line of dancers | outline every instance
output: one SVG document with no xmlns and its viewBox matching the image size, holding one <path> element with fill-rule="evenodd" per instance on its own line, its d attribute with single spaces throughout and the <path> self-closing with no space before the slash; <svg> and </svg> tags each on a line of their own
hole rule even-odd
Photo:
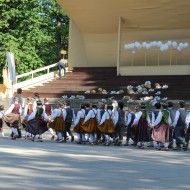
<svg viewBox="0 0 190 190">
<path fill-rule="evenodd" d="M 26 131 L 25 138 L 33 140 L 34 142 L 37 136 L 38 141 L 43 141 L 43 135 L 46 131 L 50 131 L 52 141 L 56 138 L 57 143 L 67 142 L 69 134 L 72 143 L 75 140 L 72 131 L 76 132 L 77 139 L 76 144 L 86 144 L 95 145 L 102 144 L 109 147 L 112 142 L 116 146 L 127 146 L 132 145 L 142 149 L 155 146 L 156 149 L 166 151 L 172 148 L 175 150 L 188 150 L 190 131 L 190 112 L 188 112 L 184 101 L 179 101 L 177 110 L 174 106 L 172 102 L 155 104 L 155 108 L 150 114 L 146 109 L 146 104 L 143 102 L 136 106 L 132 105 L 125 109 L 123 102 L 114 100 L 110 103 L 106 104 L 100 101 L 96 104 L 88 102 L 81 104 L 79 111 L 75 114 L 74 110 L 70 106 L 70 101 L 66 100 L 64 103 L 58 102 L 57 108 L 53 110 L 48 98 L 44 98 L 44 103 L 40 100 L 39 95 L 36 93 L 34 99 L 28 96 L 26 104 L 24 107 L 19 103 L 19 98 L 15 96 L 11 105 L 8 110 L 4 113 L 4 107 L 0 104 L 0 127 L 3 136 L 3 121 L 6 122 L 11 129 L 11 139 L 22 138 L 21 129 L 22 125 Z M 175 138 L 176 143 L 176 147 L 173 147 Z M 130 144 L 130 139 L 132 139 L 134 143 Z M 124 136 L 126 133 L 126 141 L 124 141 Z"/>
</svg>

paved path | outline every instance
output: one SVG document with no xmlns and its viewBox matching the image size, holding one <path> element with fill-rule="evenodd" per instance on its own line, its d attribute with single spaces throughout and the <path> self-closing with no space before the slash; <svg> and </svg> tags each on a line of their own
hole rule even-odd
<svg viewBox="0 0 190 190">
<path fill-rule="evenodd" d="M 141 150 L 130 147 L 116 147 L 112 146 L 108 147 L 101 146 L 79 145 L 71 142 L 59 144 L 49 140 L 50 136 L 47 133 L 45 136 L 46 140 L 41 143 L 22 139 L 12 140 L 8 137 L 2 138 L 0 136 L 0 189 L 5 190 L 52 190 L 57 189 L 70 190 L 74 189 L 79 190 L 107 190 L 111 189 L 118 190 L 122 189 L 131 190 L 146 190 L 169 189 L 173 190 L 186 189 L 190 189 L 190 152 L 173 152 L 175 151 L 164 152 L 153 150 Z"/>
</svg>

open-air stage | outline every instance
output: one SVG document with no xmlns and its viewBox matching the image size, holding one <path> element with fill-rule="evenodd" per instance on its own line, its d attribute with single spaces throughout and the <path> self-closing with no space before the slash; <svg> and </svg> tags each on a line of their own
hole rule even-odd
<svg viewBox="0 0 190 190">
<path fill-rule="evenodd" d="M 118 147 L 112 146 L 108 147 L 102 146 L 78 145 L 70 142 L 57 144 L 55 141 L 49 141 L 50 137 L 48 133 L 44 135 L 45 139 L 43 143 L 21 139 L 11 140 L 10 137 L 0 138 L 0 150 L 1 154 L 0 163 L 0 189 L 7 190 L 17 189 L 20 190 L 39 190 L 68 189 L 92 190 L 125 189 L 131 190 L 146 189 L 169 189 L 173 190 L 186 189 L 190 189 L 189 173 L 190 169 L 190 152 L 179 151 L 181 152 L 170 151 L 166 152 L 153 149 L 143 150 L 131 147 Z M 8 128 L 6 131 L 6 136 L 10 135 Z"/>
</svg>

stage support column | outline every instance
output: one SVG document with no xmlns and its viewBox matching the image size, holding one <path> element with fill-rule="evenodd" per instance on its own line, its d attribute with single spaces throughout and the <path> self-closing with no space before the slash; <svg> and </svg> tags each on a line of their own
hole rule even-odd
<svg viewBox="0 0 190 190">
<path fill-rule="evenodd" d="M 122 19 L 123 18 L 119 17 L 118 22 L 118 41 L 117 56 L 117 77 L 120 73 L 119 74 L 120 67 L 120 62 L 121 48 L 121 31 Z"/>
</svg>

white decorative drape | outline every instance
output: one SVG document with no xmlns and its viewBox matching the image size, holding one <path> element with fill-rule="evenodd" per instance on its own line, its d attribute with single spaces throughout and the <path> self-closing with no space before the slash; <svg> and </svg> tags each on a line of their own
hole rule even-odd
<svg viewBox="0 0 190 190">
<path fill-rule="evenodd" d="M 10 78 L 11 79 L 13 84 L 17 83 L 16 82 L 16 78 L 15 63 L 14 54 L 11 52 L 6 52 L 7 59 L 8 63 L 8 70 Z"/>
</svg>

